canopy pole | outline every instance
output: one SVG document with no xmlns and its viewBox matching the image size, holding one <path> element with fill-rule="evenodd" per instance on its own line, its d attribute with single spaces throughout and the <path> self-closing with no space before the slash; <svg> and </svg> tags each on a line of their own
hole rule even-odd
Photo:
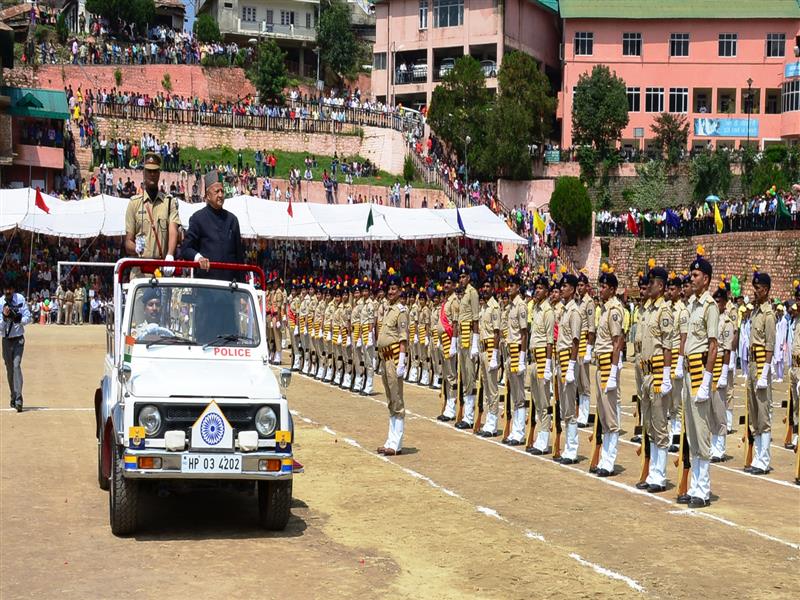
<svg viewBox="0 0 800 600">
<path fill-rule="evenodd" d="M 29 259 L 28 268 L 28 273 L 27 290 L 26 299 L 30 297 L 31 280 L 32 268 L 32 256 L 34 244 L 35 234 L 34 232 L 31 232 L 31 243 Z"/>
</svg>

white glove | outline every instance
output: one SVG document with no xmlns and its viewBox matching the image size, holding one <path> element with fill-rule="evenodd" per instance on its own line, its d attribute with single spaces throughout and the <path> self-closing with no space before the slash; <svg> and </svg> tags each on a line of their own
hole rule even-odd
<svg viewBox="0 0 800 600">
<path fill-rule="evenodd" d="M 356 341 L 356 346 L 357 348 L 361 348 L 362 346 L 362 340 L 360 336 L 359 336 Z"/>
<path fill-rule="evenodd" d="M 441 349 L 442 347 L 441 342 L 439 337 L 437 336 L 435 339 L 435 344 L 436 348 Z"/>
<path fill-rule="evenodd" d="M 374 334 L 372 330 L 370 330 L 368 336 L 368 342 L 367 346 L 369 347 L 374 346 Z"/>
<path fill-rule="evenodd" d="M 698 403 L 703 402 L 708 400 L 710 396 L 710 388 L 713 375 L 710 371 L 704 371 L 703 380 L 695 398 L 695 402 Z"/>
<path fill-rule="evenodd" d="M 607 393 L 617 389 L 618 382 L 617 381 L 618 369 L 618 365 L 612 365 L 609 377 L 607 381 L 606 387 L 604 391 Z"/>
<path fill-rule="evenodd" d="M 494 370 L 498 369 L 499 366 L 498 361 L 498 354 L 497 349 L 493 349 L 491 359 L 489 363 L 489 370 Z"/>
<path fill-rule="evenodd" d="M 677 359 L 675 374 L 675 376 L 678 380 L 684 377 L 684 357 L 680 354 Z"/>
<path fill-rule="evenodd" d="M 518 368 L 516 371 L 517 373 L 524 372 L 526 368 L 526 355 L 525 351 L 520 351 L 519 358 L 519 363 Z"/>
<path fill-rule="evenodd" d="M 452 357 L 456 355 L 457 351 L 458 338 L 454 336 L 451 340 L 449 352 L 449 357 Z"/>
<path fill-rule="evenodd" d="M 575 369 L 576 361 L 570 360 L 568 364 L 568 368 L 565 377 L 565 382 L 568 384 L 575 382 Z"/>
<path fill-rule="evenodd" d="M 327 334 L 327 341 L 332 341 L 332 332 L 329 331 Z"/>
<path fill-rule="evenodd" d="M 280 320 L 276 320 L 274 326 L 275 328 L 280 329 L 281 327 L 281 322 Z"/>
<path fill-rule="evenodd" d="M 586 351 L 583 359 L 583 363 L 587 364 L 590 363 L 592 359 L 593 347 L 592 345 L 587 344 Z"/>
<path fill-rule="evenodd" d="M 735 371 L 737 362 L 737 352 L 735 351 L 731 351 L 730 353 L 729 366 L 729 370 L 733 372 Z"/>
<path fill-rule="evenodd" d="M 406 352 L 400 352 L 396 372 L 398 378 L 404 378 L 406 371 Z"/>
<path fill-rule="evenodd" d="M 762 369 L 761 375 L 757 381 L 756 386 L 757 389 L 766 389 L 768 386 L 768 378 L 770 371 L 771 367 L 771 363 L 765 363 Z"/>
<path fill-rule="evenodd" d="M 479 334 L 473 333 L 471 337 L 470 357 L 474 359 L 478 356 L 479 352 Z"/>
<path fill-rule="evenodd" d="M 293 332 L 295 336 L 296 335 L 299 335 L 299 326 L 295 324 Z"/>
<path fill-rule="evenodd" d="M 417 344 L 419 343 L 419 339 L 417 334 L 416 334 L 413 336 L 412 343 Z"/>
<path fill-rule="evenodd" d="M 167 277 L 173 276 L 175 271 L 175 266 L 164 266 L 161 270 L 163 275 Z M 174 257 L 170 254 L 165 256 L 165 261 L 172 262 L 174 261 Z"/>
<path fill-rule="evenodd" d="M 552 359 L 547 358 L 545 362 L 544 374 L 543 375 L 545 381 L 550 382 L 552 379 Z"/>
<path fill-rule="evenodd" d="M 623 369 L 624 363 L 621 352 L 619 358 L 617 365 L 616 364 L 618 373 L 622 371 Z"/>
<path fill-rule="evenodd" d="M 348 335 L 346 339 L 345 346 L 345 347 L 349 348 L 352 344 L 352 341 L 351 336 Z"/>
<path fill-rule="evenodd" d="M 663 379 L 661 387 L 661 393 L 662 397 L 668 396 L 672 390 L 671 377 L 671 367 L 665 366 L 663 369 Z"/>
<path fill-rule="evenodd" d="M 719 379 L 717 385 L 724 388 L 728 386 L 728 382 L 729 364 L 723 364 L 721 374 Z"/>
<path fill-rule="evenodd" d="M 138 255 L 140 255 L 144 252 L 146 239 L 144 235 L 138 235 L 135 239 L 135 250 Z"/>
</svg>

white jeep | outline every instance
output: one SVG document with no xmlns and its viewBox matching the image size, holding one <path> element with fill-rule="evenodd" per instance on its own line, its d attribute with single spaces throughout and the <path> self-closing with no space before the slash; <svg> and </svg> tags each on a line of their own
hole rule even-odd
<svg viewBox="0 0 800 600">
<path fill-rule="evenodd" d="M 186 485 L 199 480 L 214 480 L 247 492 L 257 487 L 260 524 L 270 530 L 284 530 L 290 515 L 293 473 L 300 471 L 292 456 L 293 426 L 285 392 L 291 380 L 291 371 L 283 369 L 278 382 L 269 365 L 269 352 L 265 330 L 264 274 L 260 267 L 211 263 L 213 267 L 253 283 L 186 277 L 161 277 L 158 271 L 169 263 L 123 258 L 114 268 L 114 317 L 108 319 L 104 378 L 95 394 L 98 453 L 98 478 L 101 489 L 109 490 L 110 526 L 115 535 L 131 534 L 137 529 L 139 492 L 143 486 Z M 129 281 L 132 268 L 150 272 Z M 177 262 L 168 264 L 190 270 L 197 263 Z"/>
</svg>

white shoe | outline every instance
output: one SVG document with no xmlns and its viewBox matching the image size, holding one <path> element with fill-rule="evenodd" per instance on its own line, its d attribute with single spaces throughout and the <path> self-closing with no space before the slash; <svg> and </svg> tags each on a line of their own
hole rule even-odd
<svg viewBox="0 0 800 600">
<path fill-rule="evenodd" d="M 335 375 L 333 381 L 335 385 L 340 386 L 342 381 L 343 375 L 343 371 L 337 371 Z"/>
<path fill-rule="evenodd" d="M 443 415 L 451 419 L 455 417 L 456 415 L 455 402 L 455 398 L 447 398 L 445 409 Z"/>
<path fill-rule="evenodd" d="M 371 395 L 373 392 L 373 379 L 371 376 L 367 376 L 366 381 L 363 392 L 366 395 Z"/>
<path fill-rule="evenodd" d="M 494 433 L 497 431 L 498 417 L 492 413 L 487 413 L 487 417 L 481 431 L 489 433 Z"/>
<path fill-rule="evenodd" d="M 463 414 L 462 420 L 471 426 L 474 424 L 475 395 L 467 395 L 464 397 Z"/>
<path fill-rule="evenodd" d="M 363 386 L 363 377 L 360 375 L 356 375 L 354 382 L 353 387 L 355 391 L 360 391 Z"/>
<path fill-rule="evenodd" d="M 328 367 L 324 379 L 324 381 L 329 382 L 333 381 L 334 373 L 333 367 Z"/>
<path fill-rule="evenodd" d="M 771 453 L 770 447 L 771 441 L 771 432 L 766 432 L 761 434 L 762 441 L 761 442 L 761 459 L 760 457 L 761 468 L 766 471 L 770 471 Z"/>
<path fill-rule="evenodd" d="M 579 401 L 578 414 L 577 421 L 579 425 L 584 425 L 588 424 L 588 420 L 590 408 L 590 397 L 584 393 L 579 396 Z"/>
<path fill-rule="evenodd" d="M 548 446 L 550 433 L 549 430 L 547 431 L 540 430 L 537 434 L 537 437 L 534 443 L 534 448 L 535 448 L 543 452 L 545 452 Z"/>
<path fill-rule="evenodd" d="M 306 375 L 310 375 L 310 365 L 309 361 L 304 361 L 302 369 L 302 373 Z"/>
<path fill-rule="evenodd" d="M 430 375 L 428 370 L 427 369 L 423 369 L 419 383 L 420 385 L 427 386 L 430 384 Z"/>
<path fill-rule="evenodd" d="M 408 380 L 411 383 L 416 383 L 416 382 L 418 378 L 418 369 L 416 366 L 412 366 L 409 373 Z"/>
<path fill-rule="evenodd" d="M 578 443 L 578 430 L 577 423 L 568 423 L 566 430 L 566 439 L 564 451 L 562 454 L 562 458 L 577 459 Z"/>
<path fill-rule="evenodd" d="M 351 387 L 352 380 L 351 376 L 349 373 L 345 374 L 343 382 L 342 387 L 348 389 Z"/>
<path fill-rule="evenodd" d="M 697 463 L 698 484 L 694 487 L 696 492 L 695 496 L 705 500 L 709 500 L 711 488 L 710 487 L 710 482 L 709 469 L 710 461 L 697 458 L 692 460 L 693 464 Z"/>
</svg>

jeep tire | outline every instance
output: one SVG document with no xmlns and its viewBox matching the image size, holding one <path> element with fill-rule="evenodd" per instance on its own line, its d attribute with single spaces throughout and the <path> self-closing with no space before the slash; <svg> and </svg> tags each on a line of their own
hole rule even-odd
<svg viewBox="0 0 800 600">
<path fill-rule="evenodd" d="M 292 497 L 292 479 L 275 481 L 261 481 L 257 482 L 258 494 L 259 521 L 263 528 L 274 531 L 284 530 L 289 520 Z"/>
<path fill-rule="evenodd" d="M 98 465 L 98 483 L 101 490 L 108 491 L 110 488 L 110 481 L 108 477 L 104 477 L 103 470 L 103 441 L 101 436 L 97 443 L 98 451 L 97 461 Z"/>
<path fill-rule="evenodd" d="M 122 464 L 123 450 L 115 444 L 112 451 L 110 491 L 109 495 L 110 523 L 112 534 L 119 536 L 125 536 L 134 533 L 137 527 L 137 510 L 139 486 L 136 480 L 124 477 Z"/>
</svg>

